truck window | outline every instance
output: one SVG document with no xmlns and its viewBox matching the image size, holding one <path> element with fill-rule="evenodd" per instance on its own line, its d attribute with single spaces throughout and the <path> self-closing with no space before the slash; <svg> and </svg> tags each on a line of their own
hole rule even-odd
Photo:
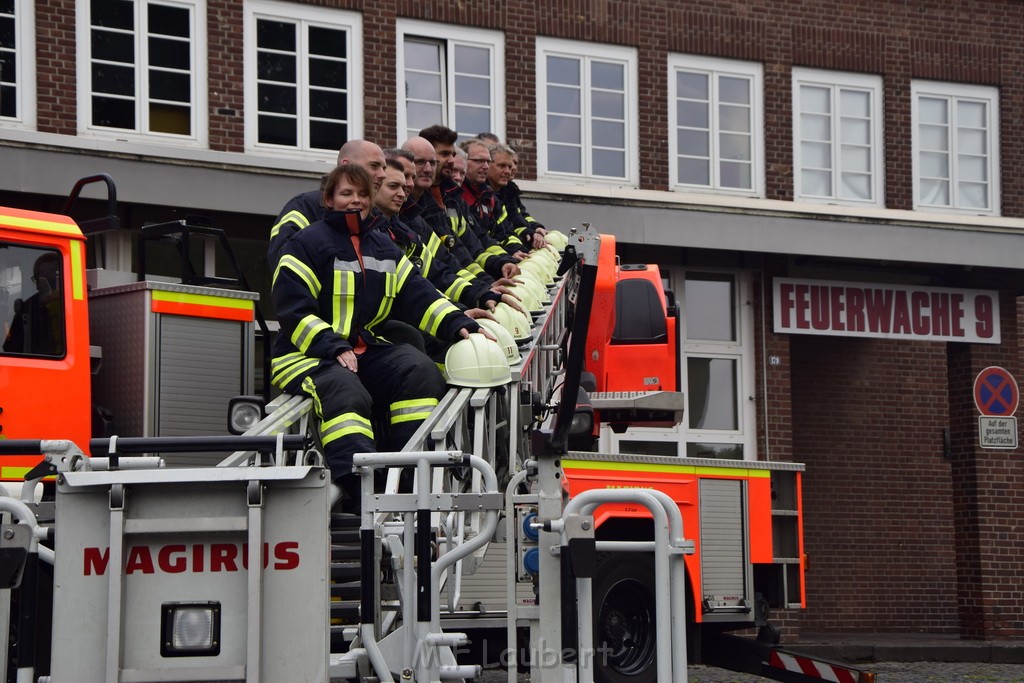
<svg viewBox="0 0 1024 683">
<path fill-rule="evenodd" d="M 66 353 L 64 300 L 62 282 L 62 260 L 60 252 L 54 249 L 24 246 L 8 243 L 0 243 L 0 336 L 3 340 L 0 355 L 62 358 Z"/>
</svg>

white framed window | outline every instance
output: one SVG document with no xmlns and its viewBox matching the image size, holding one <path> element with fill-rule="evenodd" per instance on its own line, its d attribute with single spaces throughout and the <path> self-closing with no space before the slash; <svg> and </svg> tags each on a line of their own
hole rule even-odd
<svg viewBox="0 0 1024 683">
<path fill-rule="evenodd" d="M 399 19 L 396 23 L 397 45 L 397 105 L 398 129 L 405 139 L 417 135 L 419 130 L 435 124 L 444 125 L 458 132 L 460 140 L 471 138 L 482 132 L 492 132 L 503 138 L 505 126 L 504 37 L 500 32 L 413 20 Z"/>
<path fill-rule="evenodd" d="M 615 185 L 638 186 L 637 52 L 632 48 L 537 37 L 537 115 L 538 177 L 543 179 L 577 181 L 581 179 Z"/>
<path fill-rule="evenodd" d="M 79 133 L 130 139 L 205 146 L 207 137 L 206 3 L 195 0 L 89 0 L 77 3 Z"/>
<path fill-rule="evenodd" d="M 245 145 L 251 151 L 319 156 L 335 154 L 347 140 L 363 137 L 362 104 L 362 17 L 356 13 L 283 2 L 248 0 L 244 6 L 245 114 Z"/>
<path fill-rule="evenodd" d="M 36 120 L 35 63 L 35 36 L 34 3 L 29 0 L 0 0 L 0 121 L 5 126 L 34 129 Z"/>
<path fill-rule="evenodd" d="M 801 68 L 797 67 L 792 71 L 793 89 L 794 194 L 797 200 L 863 205 L 884 206 L 884 158 L 882 98 L 882 81 L 881 76 Z"/>
<path fill-rule="evenodd" d="M 670 186 L 678 190 L 709 191 L 764 197 L 763 66 L 758 63 L 685 55 L 669 55 L 668 75 Z"/>
<path fill-rule="evenodd" d="M 681 310 L 686 312 L 680 319 L 680 390 L 686 398 L 683 422 L 675 427 L 631 427 L 618 434 L 607 425 L 602 425 L 599 447 L 601 451 L 737 460 L 756 460 L 756 413 L 753 399 L 755 383 L 753 325 L 753 312 L 748 302 L 752 297 L 752 280 L 749 272 L 706 269 L 672 269 L 666 273 Z"/>
<path fill-rule="evenodd" d="M 911 81 L 912 144 L 914 180 L 914 209 L 936 210 L 977 214 L 998 215 L 1000 210 L 999 141 L 999 91 L 994 87 L 925 81 Z"/>
</svg>

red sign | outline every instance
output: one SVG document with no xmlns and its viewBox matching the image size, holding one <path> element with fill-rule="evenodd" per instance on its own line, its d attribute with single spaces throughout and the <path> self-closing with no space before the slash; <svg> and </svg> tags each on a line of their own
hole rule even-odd
<svg viewBox="0 0 1024 683">
<path fill-rule="evenodd" d="M 157 571 L 167 573 L 200 572 L 235 572 L 248 569 L 248 544 L 214 543 L 209 545 L 201 544 L 171 544 L 155 547 L 138 545 L 128 547 L 124 574 L 140 573 L 151 574 Z M 274 544 L 264 543 L 263 552 L 263 569 L 271 568 L 275 570 L 290 570 L 299 566 L 298 542 L 289 541 Z M 83 551 L 84 575 L 105 575 L 109 561 L 109 548 L 85 547 Z M 271 550 L 275 561 L 271 565 Z"/>
<path fill-rule="evenodd" d="M 1011 374 L 1003 368 L 995 366 L 990 366 L 981 371 L 976 378 L 974 386 L 974 400 L 979 411 L 982 415 L 989 416 L 1008 417 L 1014 415 L 1019 403 L 1019 391 L 1017 383 Z"/>
</svg>

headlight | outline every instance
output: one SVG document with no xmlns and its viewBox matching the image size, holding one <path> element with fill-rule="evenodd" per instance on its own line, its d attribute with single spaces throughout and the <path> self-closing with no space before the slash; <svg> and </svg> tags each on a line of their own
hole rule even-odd
<svg viewBox="0 0 1024 683">
<path fill-rule="evenodd" d="M 165 657 L 200 656 L 217 656 L 220 651 L 220 603 L 214 602 L 204 603 L 165 603 L 162 607 L 163 616 L 161 631 L 161 655 Z"/>
<path fill-rule="evenodd" d="M 228 423 L 228 431 L 233 434 L 241 436 L 265 417 L 265 410 L 262 398 L 254 396 L 237 396 L 229 400 Z"/>
</svg>

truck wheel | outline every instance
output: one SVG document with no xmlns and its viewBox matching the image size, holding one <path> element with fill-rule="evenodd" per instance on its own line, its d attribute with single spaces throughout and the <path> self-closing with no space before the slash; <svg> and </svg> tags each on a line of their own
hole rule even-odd
<svg viewBox="0 0 1024 683">
<path fill-rule="evenodd" d="M 630 553 L 608 553 L 600 556 L 593 585 L 594 639 L 595 647 L 594 668 L 595 680 L 601 683 L 633 683 L 653 680 L 656 669 L 656 598 L 654 593 L 655 577 L 652 557 L 648 554 Z"/>
</svg>

